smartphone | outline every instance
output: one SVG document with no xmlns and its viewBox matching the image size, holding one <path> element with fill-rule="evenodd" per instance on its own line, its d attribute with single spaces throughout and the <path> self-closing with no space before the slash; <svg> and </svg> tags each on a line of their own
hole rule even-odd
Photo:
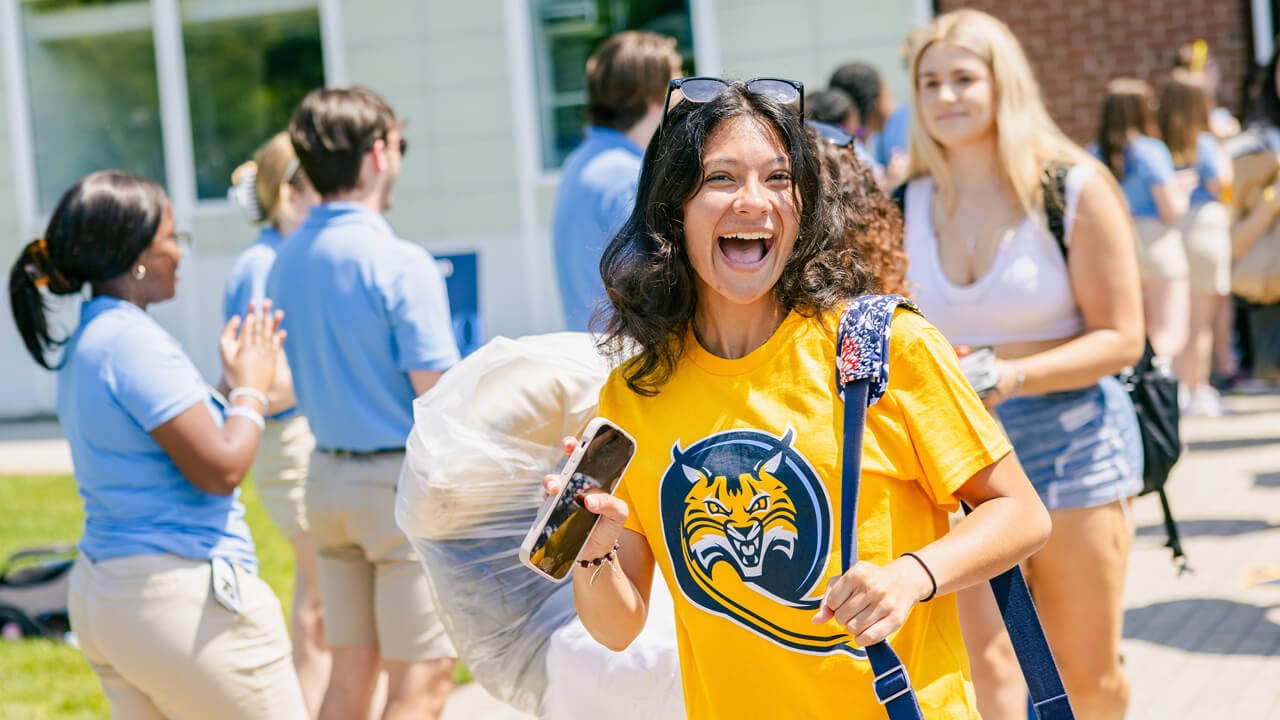
<svg viewBox="0 0 1280 720">
<path fill-rule="evenodd" d="M 990 347 L 979 347 L 959 356 L 959 363 L 963 374 L 973 388 L 980 397 L 984 397 L 994 390 L 999 380 L 999 374 L 996 364 L 996 355 L 994 349 Z"/>
<path fill-rule="evenodd" d="M 577 447 L 567 460 L 560 474 L 562 491 L 547 499 L 521 545 L 519 560 L 537 573 L 555 582 L 566 579 L 598 518 L 581 504 L 582 496 L 589 488 L 597 488 L 612 494 L 635 453 L 636 445 L 633 438 L 616 425 L 604 418 L 596 418 L 589 422 Z"/>
</svg>

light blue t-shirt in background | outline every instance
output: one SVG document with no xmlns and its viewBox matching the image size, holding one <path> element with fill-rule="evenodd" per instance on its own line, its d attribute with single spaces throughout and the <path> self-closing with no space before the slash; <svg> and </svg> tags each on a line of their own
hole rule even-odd
<svg viewBox="0 0 1280 720">
<path fill-rule="evenodd" d="M 887 168 L 894 153 L 906 154 L 908 152 L 910 119 L 910 108 L 909 104 L 903 104 L 894 110 L 886 120 L 881 132 L 877 137 L 875 145 L 875 159 L 882 166 Z"/>
<path fill-rule="evenodd" d="M 219 427 L 223 421 L 222 410 L 213 402 L 209 387 L 176 339 L 137 306 L 114 297 L 100 296 L 83 303 L 80 323 L 66 347 L 66 361 L 58 373 L 57 412 L 71 449 L 75 477 L 85 508 L 85 529 L 79 547 L 94 562 L 135 555 L 164 553 L 197 560 L 222 558 L 256 572 L 257 562 L 238 489 L 228 497 L 205 493 L 191 484 L 149 432 L 197 405 L 204 404 Z"/>
<path fill-rule="evenodd" d="M 1206 186 L 1207 182 L 1220 178 L 1225 164 L 1228 160 L 1225 150 L 1214 135 L 1208 132 L 1201 132 L 1197 138 L 1197 149 L 1196 168 L 1199 175 L 1200 181 L 1190 197 L 1191 206 L 1195 206 L 1217 200 L 1208 190 Z"/>
<path fill-rule="evenodd" d="M 243 317 L 251 301 L 257 303 L 259 307 L 266 296 L 266 285 L 268 276 L 283 240 L 279 233 L 272 227 L 268 225 L 262 227 L 255 242 L 243 251 L 234 262 L 224 289 L 224 322 L 237 315 Z M 293 407 L 281 412 L 270 414 L 266 418 L 274 421 L 285 420 L 298 414 L 297 408 Z"/>
<path fill-rule="evenodd" d="M 268 225 L 261 228 L 254 243 L 240 253 L 234 262 L 224 289 L 224 322 L 236 314 L 243 317 L 251 301 L 260 303 L 266 295 L 266 284 L 269 273 L 283 240 L 276 230 Z"/>
<path fill-rule="evenodd" d="M 1152 186 L 1167 183 L 1173 180 L 1175 172 L 1171 153 L 1162 141 L 1148 136 L 1139 136 L 1127 143 L 1123 149 L 1124 179 L 1120 181 L 1120 186 L 1129 206 L 1130 214 L 1134 217 L 1160 217 L 1151 190 Z M 1102 159 L 1097 145 L 1091 145 L 1089 150 L 1095 157 Z"/>
<path fill-rule="evenodd" d="M 605 297 L 599 264 L 605 247 L 626 221 L 634 207 L 643 151 L 620 131 L 601 127 L 589 127 L 583 142 L 566 158 L 558 188 L 552 226 L 555 265 L 567 330 L 586 331 L 592 314 Z"/>
<path fill-rule="evenodd" d="M 300 411 L 306 416 L 320 448 L 363 452 L 404 447 L 413 423 L 412 404 L 416 396 L 407 371 L 445 371 L 461 358 L 453 333 L 446 287 L 436 262 L 423 247 L 396 237 L 383 217 L 362 204 L 332 201 L 312 208 L 306 220 L 281 247 L 268 279 L 268 294 L 285 313 L 286 349 Z"/>
</svg>

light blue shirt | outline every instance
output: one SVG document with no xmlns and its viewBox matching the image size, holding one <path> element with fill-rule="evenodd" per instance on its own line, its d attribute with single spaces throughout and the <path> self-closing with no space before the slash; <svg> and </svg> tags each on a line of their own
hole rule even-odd
<svg viewBox="0 0 1280 720">
<path fill-rule="evenodd" d="M 266 296 L 266 285 L 268 276 L 283 240 L 279 233 L 272 227 L 268 225 L 262 227 L 255 242 L 243 251 L 234 262 L 224 289 L 224 322 L 237 315 L 243 318 L 251 301 L 257 303 L 259 307 Z M 284 420 L 299 414 L 295 407 L 267 416 L 271 420 Z"/>
<path fill-rule="evenodd" d="M 882 166 L 887 167 L 895 153 L 904 154 L 908 153 L 910 118 L 910 106 L 905 104 L 899 106 L 886 120 L 875 146 L 876 161 Z"/>
<path fill-rule="evenodd" d="M 1123 151 L 1124 179 L 1119 183 L 1133 217 L 1160 217 L 1151 191 L 1152 186 L 1173 181 L 1175 170 L 1171 154 L 1166 145 L 1160 140 L 1147 136 L 1139 136 L 1125 145 Z M 1095 144 L 1089 150 L 1096 157 L 1101 158 L 1100 152 Z"/>
<path fill-rule="evenodd" d="M 1208 132 L 1200 132 L 1197 138 L 1197 157 L 1196 168 L 1199 174 L 1200 182 L 1191 195 L 1190 200 L 1192 206 L 1197 206 L 1217 199 L 1207 190 L 1206 183 L 1220 178 L 1225 164 L 1228 160 L 1224 149 L 1214 135 Z"/>
<path fill-rule="evenodd" d="M 591 314 L 606 297 L 600 272 L 600 261 L 606 245 L 621 228 L 633 210 L 642 160 L 642 150 L 621 132 L 609 128 L 589 127 L 583 142 L 566 159 L 557 193 L 552 230 L 557 275 L 567 328 L 573 331 L 586 331 Z"/>
<path fill-rule="evenodd" d="M 65 362 L 58 374 L 56 409 L 71 450 L 75 476 L 87 515 L 79 549 L 94 562 L 141 554 L 169 554 L 197 560 L 223 558 L 256 572 L 257 562 L 238 489 L 227 497 L 202 492 L 188 481 L 150 432 L 196 405 L 204 405 L 219 427 L 223 421 L 222 411 L 213 401 L 208 386 L 175 338 L 137 306 L 117 298 L 102 296 L 83 303 L 80 323 L 66 347 Z"/>
<path fill-rule="evenodd" d="M 268 294 L 285 313 L 286 349 L 300 411 L 307 417 L 319 448 L 364 451 L 404 447 L 413 424 L 412 403 L 416 396 L 407 371 L 444 371 L 459 360 L 444 281 L 433 257 L 422 247 L 397 237 L 381 215 L 357 203 L 332 202 L 313 207 L 305 221 L 279 250 L 268 279 Z"/>
</svg>

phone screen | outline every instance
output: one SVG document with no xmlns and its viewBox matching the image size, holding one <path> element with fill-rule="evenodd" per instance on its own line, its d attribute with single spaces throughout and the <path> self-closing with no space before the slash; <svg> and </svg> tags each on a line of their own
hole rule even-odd
<svg viewBox="0 0 1280 720">
<path fill-rule="evenodd" d="M 552 577 L 560 579 L 567 575 L 594 525 L 597 516 L 585 509 L 580 502 L 582 494 L 590 488 L 599 488 L 611 494 L 634 452 L 633 442 L 627 436 L 608 426 L 603 426 L 588 443 L 579 463 L 567 480 L 565 488 L 530 551 L 530 562 Z"/>
</svg>

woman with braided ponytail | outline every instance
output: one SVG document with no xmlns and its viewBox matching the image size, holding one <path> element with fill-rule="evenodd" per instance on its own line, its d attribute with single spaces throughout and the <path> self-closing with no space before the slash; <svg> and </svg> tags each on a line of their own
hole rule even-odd
<svg viewBox="0 0 1280 720">
<path fill-rule="evenodd" d="M 217 399 L 176 340 L 146 312 L 148 305 L 174 297 L 185 236 L 175 231 L 172 209 L 163 189 L 151 180 L 108 169 L 88 175 L 66 191 L 52 214 L 44 237 L 27 245 L 10 271 L 10 298 L 14 320 L 34 361 L 58 373 L 56 408 L 72 452 L 75 479 L 85 506 L 85 525 L 71 579 L 67 608 L 81 648 L 102 684 L 116 718 L 307 718 L 278 599 L 256 573 L 257 558 L 237 492 L 258 446 L 283 334 L 267 300 L 226 324 L 219 345 L 231 402 Z M 47 316 L 51 297 L 77 294 L 88 284 L 92 294 L 82 305 L 78 325 L 68 337 L 55 337 Z"/>
</svg>

